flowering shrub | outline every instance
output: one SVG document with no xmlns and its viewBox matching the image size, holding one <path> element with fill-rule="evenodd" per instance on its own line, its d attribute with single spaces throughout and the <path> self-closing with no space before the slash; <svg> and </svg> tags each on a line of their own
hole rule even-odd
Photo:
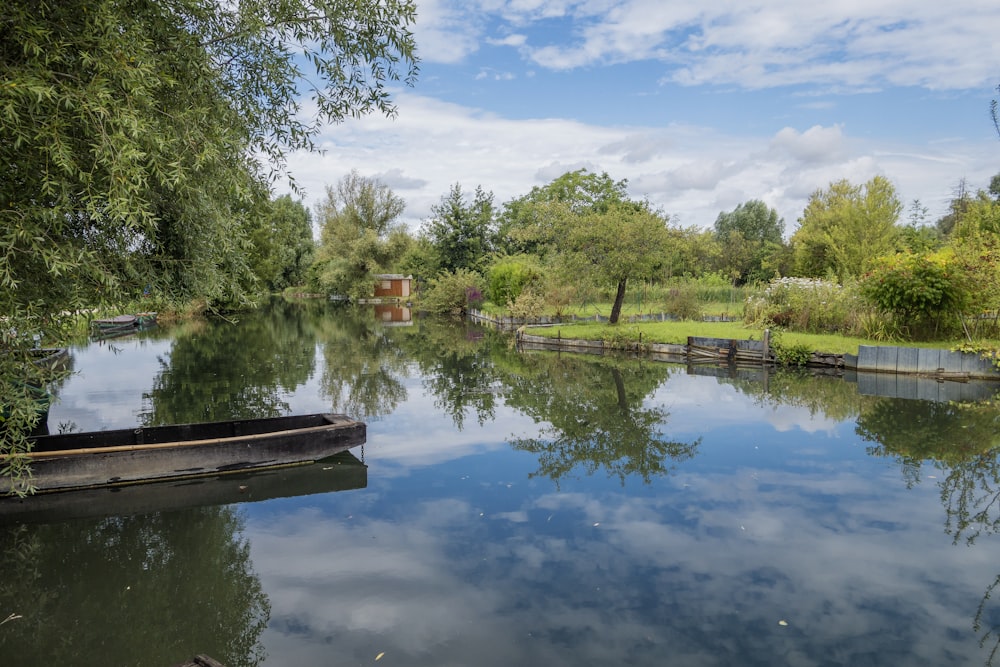
<svg viewBox="0 0 1000 667">
<path fill-rule="evenodd" d="M 772 281 L 765 288 L 748 296 L 744 306 L 744 321 L 747 325 L 762 327 L 779 327 L 791 330 L 819 333 L 831 332 L 856 333 L 858 319 L 863 313 L 864 305 L 853 286 L 841 286 L 833 282 L 819 279 L 795 278 L 781 278 Z"/>
</svg>

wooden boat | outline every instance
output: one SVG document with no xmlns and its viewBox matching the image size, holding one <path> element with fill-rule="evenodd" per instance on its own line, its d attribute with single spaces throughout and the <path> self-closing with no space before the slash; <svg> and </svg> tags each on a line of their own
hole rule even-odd
<svg viewBox="0 0 1000 667">
<path fill-rule="evenodd" d="M 39 348 L 31 351 L 32 358 L 32 362 L 37 366 L 49 369 L 57 369 L 65 367 L 70 357 L 68 348 Z"/>
<path fill-rule="evenodd" d="M 110 318 L 105 318 L 92 320 L 91 325 L 94 337 L 103 338 L 124 335 L 145 329 L 154 326 L 157 322 L 157 312 L 143 312 L 141 313 L 120 315 Z"/>
<path fill-rule="evenodd" d="M 129 516 L 186 510 L 192 508 L 264 501 L 279 498 L 299 497 L 367 488 L 367 466 L 348 450 L 316 462 L 214 475 L 125 485 L 46 492 L 24 497 L 10 496 L 0 497 L 0 526 L 18 523 L 48 523 L 119 516 Z"/>
<path fill-rule="evenodd" d="M 33 448 L 27 455 L 32 471 L 31 483 L 37 491 L 46 491 L 120 485 L 167 479 L 226 473 L 315 461 L 364 443 L 366 438 L 366 425 L 342 415 L 313 414 L 298 416 L 177 425 L 38 436 L 31 439 Z M 10 478 L 0 476 L 0 495 L 13 492 Z M 0 456 L 0 467 L 8 457 Z"/>
</svg>

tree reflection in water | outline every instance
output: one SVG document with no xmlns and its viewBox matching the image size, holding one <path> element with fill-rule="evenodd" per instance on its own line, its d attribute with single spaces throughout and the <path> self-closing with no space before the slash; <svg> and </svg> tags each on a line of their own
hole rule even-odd
<svg viewBox="0 0 1000 667">
<path fill-rule="evenodd" d="M 169 356 L 160 359 L 161 369 L 144 401 L 150 407 L 141 417 L 145 425 L 150 425 L 270 417 L 287 413 L 290 407 L 282 397 L 307 381 L 314 372 L 317 333 L 324 311 L 316 306 L 307 307 L 282 300 L 274 300 L 261 310 L 240 314 L 236 324 L 216 318 L 200 323 L 185 334 L 175 336 Z"/>
<path fill-rule="evenodd" d="M 236 508 L 226 506 L 42 525 L 0 526 L 0 561 L 5 583 L 0 589 L 0 610 L 21 616 L 1 626 L 0 653 L 23 665 L 123 665 L 160 667 L 177 663 L 198 653 L 207 653 L 230 667 L 253 667 L 265 658 L 260 636 L 270 617 L 270 604 L 251 565 L 249 543 L 242 538 L 243 522 Z"/>
<path fill-rule="evenodd" d="M 348 414 L 357 419 L 373 418 L 389 414 L 407 397 L 407 391 L 401 379 L 407 376 L 406 358 L 395 338 L 402 330 L 383 327 L 375 318 L 371 307 L 335 307 L 321 323 L 318 337 L 323 347 L 324 365 L 321 381 L 323 395 L 330 401 L 332 410 Z"/>
<path fill-rule="evenodd" d="M 894 458 L 899 461 L 908 484 L 919 482 L 921 467 L 929 463 L 944 474 L 944 479 L 939 484 L 941 500 L 946 513 L 945 532 L 951 535 L 955 544 L 973 545 L 982 536 L 988 536 L 1000 531 L 1000 412 L 993 401 L 965 404 L 880 398 L 872 402 L 858 419 L 857 432 L 862 438 L 878 444 L 868 449 L 869 454 Z M 987 588 L 974 616 L 974 630 L 981 635 L 980 646 L 992 645 L 986 664 L 992 665 L 1000 649 L 1000 610 L 990 604 L 993 593 L 1000 587 L 1000 574 Z"/>
</svg>

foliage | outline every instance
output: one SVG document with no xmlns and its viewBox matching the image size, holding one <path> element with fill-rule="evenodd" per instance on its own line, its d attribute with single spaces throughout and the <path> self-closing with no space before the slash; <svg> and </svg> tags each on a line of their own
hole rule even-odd
<svg viewBox="0 0 1000 667">
<path fill-rule="evenodd" d="M 507 311 L 509 315 L 515 319 L 529 321 L 537 318 L 541 316 L 544 310 L 546 304 L 543 296 L 532 288 L 528 288 L 521 291 L 515 299 L 507 302 Z"/>
<path fill-rule="evenodd" d="M 864 305 L 853 286 L 842 287 L 833 282 L 815 279 L 795 278 L 781 278 L 773 281 L 764 288 L 748 296 L 744 308 L 744 323 L 749 326 L 756 326 L 761 328 L 780 327 L 793 331 L 814 332 L 835 332 L 856 333 L 858 318 L 864 311 Z"/>
<path fill-rule="evenodd" d="M 664 305 L 665 312 L 684 320 L 701 320 L 703 316 L 702 302 L 699 298 L 695 288 L 691 285 L 682 285 L 669 288 Z"/>
<path fill-rule="evenodd" d="M 287 152 L 311 147 L 323 124 L 374 111 L 394 113 L 387 86 L 400 77 L 411 83 L 417 72 L 413 37 L 414 3 L 400 0 L 291 0 L 275 3 L 210 0 L 68 0 L 42 3 L 14 0 L 5 6 L 0 32 L 0 163 L 5 165 L 0 194 L 0 308 L 13 335 L 5 334 L 0 371 L 0 403 L 14 408 L 0 431 L 0 452 L 23 451 L 27 401 L 9 390 L 15 381 L 35 381 L 27 353 L 33 333 L 54 341 L 78 310 L 140 298 L 145 291 L 179 301 L 201 297 L 213 307 L 242 306 L 257 286 L 248 262 L 255 219 L 266 209 L 267 186 L 283 172 Z M 315 70 L 304 91 L 301 67 L 305 62 Z M 299 107 L 302 94 L 312 94 L 311 115 Z"/>
<path fill-rule="evenodd" d="M 720 213 L 715 223 L 714 230 L 721 249 L 721 267 L 736 284 L 769 280 L 774 277 L 774 271 L 767 268 L 769 257 L 783 246 L 784 221 L 778 217 L 777 212 L 759 200 L 751 200 L 737 206 L 733 211 Z"/>
<path fill-rule="evenodd" d="M 659 264 L 659 251 L 668 243 L 665 219 L 644 205 L 626 203 L 613 206 L 606 212 L 589 214 L 574 222 L 568 230 L 560 247 L 560 255 L 569 266 L 579 269 L 582 275 L 590 274 L 598 281 L 608 284 L 617 284 L 617 292 L 609 319 L 613 323 L 618 321 L 628 280 L 651 277 Z"/>
<path fill-rule="evenodd" d="M 892 184 L 885 177 L 877 176 L 860 187 L 843 180 L 832 183 L 827 190 L 819 190 L 813 193 L 799 221 L 799 227 L 791 238 L 797 275 L 815 277 L 823 276 L 829 271 L 834 272 L 840 282 L 862 275 L 873 258 L 888 254 L 896 249 L 898 230 L 896 223 L 902 209 Z"/>
<path fill-rule="evenodd" d="M 814 350 L 807 344 L 799 342 L 789 342 L 784 339 L 780 332 L 773 331 L 770 340 L 770 347 L 775 357 L 775 360 L 778 365 L 789 367 L 803 367 L 807 365 L 811 358 Z"/>
<path fill-rule="evenodd" d="M 505 203 L 499 218 L 499 237 L 505 245 L 505 249 L 509 254 L 526 253 L 544 256 L 558 239 L 561 227 L 560 223 L 567 216 L 606 212 L 611 205 L 627 201 L 627 180 L 615 181 L 606 173 L 594 174 L 585 169 L 565 173 L 544 186 L 535 186 L 528 194 Z"/>
<path fill-rule="evenodd" d="M 477 186 L 472 202 L 467 202 L 460 185 L 456 183 L 437 205 L 432 207 L 432 215 L 422 226 L 421 235 L 428 240 L 436 255 L 436 264 L 439 270 L 453 272 L 459 270 L 477 271 L 484 267 L 486 258 L 496 246 L 495 213 L 492 194 Z"/>
<path fill-rule="evenodd" d="M 0 528 L 0 566 L 8 579 L 0 590 L 0 609 L 16 611 L 23 620 L 3 625 L 0 641 L 3 650 L 25 665 L 59 664 L 67 665 L 103 662 L 118 665 L 170 665 L 197 652 L 207 653 L 231 667 L 255 667 L 264 663 L 267 652 L 261 638 L 271 618 L 271 603 L 255 570 L 246 525 L 246 512 L 237 507 L 216 505 L 134 514 L 120 510 L 116 516 L 24 524 L 7 524 Z M 129 628 L 113 641 L 107 639 L 108 627 Z M 46 630 L 52 627 L 63 628 L 57 637 Z"/>
<path fill-rule="evenodd" d="M 930 325 L 934 324 L 935 331 L 947 315 L 955 316 L 965 308 L 970 296 L 965 277 L 956 263 L 954 254 L 950 252 L 940 252 L 932 254 L 899 253 L 876 260 L 874 268 L 865 275 L 860 284 L 860 294 L 877 308 L 896 320 L 901 328 L 908 329 L 913 335 L 930 334 Z"/>
<path fill-rule="evenodd" d="M 265 211 L 250 224 L 255 225 L 250 232 L 251 248 L 248 261 L 249 267 L 265 289 L 272 292 L 303 283 L 314 258 L 315 244 L 313 240 L 311 218 L 309 211 L 300 201 L 295 201 L 287 194 L 272 201 Z"/>
<path fill-rule="evenodd" d="M 542 272 L 535 257 L 524 255 L 514 257 L 504 256 L 494 262 L 487 273 L 488 293 L 490 300 L 497 304 L 503 304 L 516 301 L 526 287 L 541 280 Z"/>
<path fill-rule="evenodd" d="M 576 470 L 589 474 L 602 470 L 623 484 L 633 476 L 647 484 L 671 472 L 676 464 L 694 457 L 701 442 L 700 438 L 687 442 L 668 439 L 663 432 L 670 414 L 661 406 L 647 406 L 646 400 L 667 378 L 671 370 L 665 365 L 628 362 L 612 358 L 583 358 L 572 355 L 549 355 L 544 353 L 512 361 L 501 378 L 504 402 L 544 426 L 538 438 L 513 438 L 510 443 L 514 448 L 539 455 L 539 470 L 532 477 L 544 475 L 557 484 Z"/>
<path fill-rule="evenodd" d="M 965 341 L 950 349 L 953 351 L 976 354 L 983 360 L 989 361 L 997 370 L 1000 370 L 1000 348 L 993 344 L 987 342 L 977 341 Z"/>
<path fill-rule="evenodd" d="M 323 351 L 324 361 L 319 379 L 323 397 L 329 401 L 331 411 L 348 414 L 357 419 L 377 418 L 392 413 L 398 405 L 406 400 L 408 393 L 404 380 L 408 373 L 406 359 L 393 335 L 398 329 L 381 327 L 373 316 L 371 307 L 341 306 L 336 317 L 322 317 L 318 319 L 317 337 Z"/>
<path fill-rule="evenodd" d="M 470 288 L 480 291 L 481 279 L 479 275 L 471 271 L 460 269 L 453 272 L 445 271 L 436 277 L 431 279 L 426 289 L 422 291 L 420 303 L 422 308 L 432 313 L 458 318 L 464 317 L 468 311 Z"/>
<path fill-rule="evenodd" d="M 662 277 L 668 280 L 679 277 L 693 277 L 700 278 L 706 271 L 719 264 L 722 256 L 722 249 L 714 232 L 695 225 L 684 228 L 673 226 L 668 227 L 668 241 L 663 251 L 661 270 Z M 727 278 L 724 284 L 731 285 L 732 281 Z"/>
<path fill-rule="evenodd" d="M 954 252 L 958 266 L 964 275 L 966 282 L 970 287 L 966 313 L 969 317 L 964 324 L 971 329 L 970 336 L 980 336 L 996 332 L 997 321 L 1000 316 L 1000 203 L 981 191 L 967 208 L 964 216 L 958 220 L 952 234 L 951 248 Z M 993 332 L 985 331 L 992 326 Z"/>
<path fill-rule="evenodd" d="M 317 215 L 321 228 L 321 242 L 311 274 L 316 288 L 325 292 L 357 298 L 371 297 L 376 274 L 387 271 L 402 255 L 406 248 L 408 236 L 403 226 L 397 221 L 405 207 L 403 200 L 394 194 L 390 188 L 376 177 L 362 177 L 355 170 L 339 181 L 335 189 L 327 185 L 325 198 L 317 205 Z"/>
</svg>

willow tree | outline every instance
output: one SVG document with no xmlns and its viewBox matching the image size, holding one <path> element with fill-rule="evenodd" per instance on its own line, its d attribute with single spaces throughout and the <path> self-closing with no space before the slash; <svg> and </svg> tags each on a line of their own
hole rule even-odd
<svg viewBox="0 0 1000 667">
<path fill-rule="evenodd" d="M 314 287 L 328 293 L 352 297 L 356 299 L 370 297 L 376 282 L 374 275 L 388 270 L 407 248 L 410 238 L 399 218 L 405 209 L 405 202 L 392 192 L 391 188 L 377 177 L 366 177 L 353 170 L 333 187 L 327 185 L 324 198 L 316 205 L 317 218 L 321 229 L 321 241 L 311 272 Z"/>
<path fill-rule="evenodd" d="M 412 0 L 286 0 L 278 3 L 253 0 L 11 0 L 0 11 L 0 158 L 5 174 L 0 181 L 0 397 L 0 453 L 16 453 L 26 446 L 23 434 L 36 420 L 28 386 L 45 380 L 28 359 L 35 336 L 52 341 L 76 310 L 104 303 L 117 303 L 148 290 L 178 298 L 201 296 L 220 304 L 243 301 L 253 280 L 244 260 L 249 242 L 247 227 L 274 180 L 284 174 L 288 152 L 311 149 L 323 125 L 370 112 L 395 113 L 386 85 L 397 79 L 412 83 L 417 72 L 414 41 L 409 29 L 416 12 Z"/>
</svg>

